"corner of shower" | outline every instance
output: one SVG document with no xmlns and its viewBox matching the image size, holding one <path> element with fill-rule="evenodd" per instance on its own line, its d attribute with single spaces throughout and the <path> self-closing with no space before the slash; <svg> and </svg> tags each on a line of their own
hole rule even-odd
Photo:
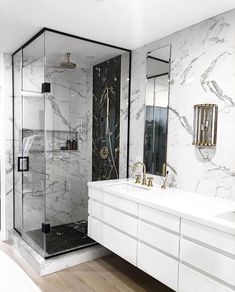
<svg viewBox="0 0 235 292">
<path fill-rule="evenodd" d="M 121 111 L 129 109 L 130 51 L 69 35 L 45 28 L 13 54 L 13 152 L 14 170 L 13 174 L 14 186 L 14 228 L 22 237 L 24 241 L 45 258 L 92 246 L 98 244 L 87 236 L 88 203 L 87 182 L 93 180 L 127 177 L 127 163 L 128 119 L 122 116 Z M 99 51 L 99 46 L 104 48 L 102 53 L 93 53 Z M 110 89 L 103 95 L 104 88 Z"/>
</svg>

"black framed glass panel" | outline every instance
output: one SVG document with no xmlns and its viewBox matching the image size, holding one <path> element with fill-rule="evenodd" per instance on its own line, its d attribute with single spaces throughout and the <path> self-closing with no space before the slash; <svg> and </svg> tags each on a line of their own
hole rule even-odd
<svg viewBox="0 0 235 292">
<path fill-rule="evenodd" d="M 145 113 L 145 123 L 144 146 L 144 161 L 148 173 L 164 176 L 167 162 L 167 138 L 168 116 L 169 87 L 170 69 L 170 46 L 166 46 L 148 53 L 147 58 L 147 71 Z"/>
</svg>

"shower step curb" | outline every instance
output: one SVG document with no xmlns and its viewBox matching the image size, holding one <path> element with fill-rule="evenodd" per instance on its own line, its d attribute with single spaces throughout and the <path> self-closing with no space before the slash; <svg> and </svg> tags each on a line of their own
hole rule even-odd
<svg viewBox="0 0 235 292">
<path fill-rule="evenodd" d="M 111 252 L 99 244 L 91 246 L 86 248 L 73 251 L 47 259 L 45 259 L 40 255 L 22 239 L 22 238 L 14 229 L 9 232 L 9 242 L 13 247 L 27 262 L 37 273 L 38 275 L 43 276 L 74 266 L 83 263 L 105 256 L 110 254 Z"/>
</svg>

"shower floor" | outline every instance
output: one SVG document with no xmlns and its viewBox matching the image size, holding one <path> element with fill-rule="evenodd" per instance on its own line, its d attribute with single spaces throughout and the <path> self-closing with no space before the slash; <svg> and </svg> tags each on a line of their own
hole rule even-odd
<svg viewBox="0 0 235 292">
<path fill-rule="evenodd" d="M 83 220 L 82 221 L 66 224 L 59 225 L 50 228 L 50 233 L 45 234 L 45 250 L 48 256 L 55 254 L 61 253 L 66 251 L 79 248 L 96 244 L 96 242 L 87 236 L 87 221 Z M 40 228 L 39 230 L 35 230 L 27 232 L 27 236 L 39 246 L 43 251 L 44 247 L 44 232 L 43 234 Z"/>
</svg>

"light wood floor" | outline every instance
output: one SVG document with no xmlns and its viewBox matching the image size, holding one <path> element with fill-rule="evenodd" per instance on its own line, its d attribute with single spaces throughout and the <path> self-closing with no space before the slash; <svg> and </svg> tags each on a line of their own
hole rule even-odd
<svg viewBox="0 0 235 292">
<path fill-rule="evenodd" d="M 53 274 L 43 277 L 39 277 L 18 255 L 11 247 L 4 243 L 0 243 L 0 248 L 18 263 L 41 289 L 44 292 L 102 292 L 129 292 L 133 291 L 144 292 L 144 291 L 151 292 L 170 292 L 173 291 L 151 277 L 133 266 L 119 257 L 113 254 L 99 259 L 75 266 Z"/>
</svg>

